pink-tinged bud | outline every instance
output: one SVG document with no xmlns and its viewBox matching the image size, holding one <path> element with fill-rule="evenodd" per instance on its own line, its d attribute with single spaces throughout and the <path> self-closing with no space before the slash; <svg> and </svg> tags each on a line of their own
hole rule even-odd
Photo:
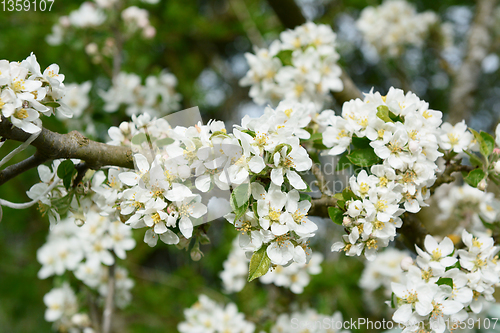
<svg viewBox="0 0 500 333">
<path fill-rule="evenodd" d="M 344 216 L 342 224 L 345 226 L 346 226 L 350 225 L 352 221 L 350 217 L 346 216 Z"/>
<path fill-rule="evenodd" d="M 148 26 L 144 28 L 143 33 L 143 37 L 147 39 L 149 39 L 153 38 L 156 34 L 156 29 L 152 26 Z"/>
<path fill-rule="evenodd" d="M 500 148 L 494 148 L 493 153 L 498 154 L 500 154 Z"/>
<path fill-rule="evenodd" d="M 477 188 L 478 189 L 482 191 L 484 191 L 486 189 L 487 185 L 486 179 L 484 178 L 478 183 Z"/>
<path fill-rule="evenodd" d="M 167 213 L 170 214 L 172 213 L 172 210 L 170 206 L 168 207 L 167 208 Z"/>
<path fill-rule="evenodd" d="M 71 24 L 71 23 L 68 16 L 61 16 L 59 19 L 59 24 L 64 28 L 68 28 Z"/>
<path fill-rule="evenodd" d="M 413 265 L 413 259 L 409 256 L 405 256 L 401 261 L 400 265 L 402 270 L 404 271 L 408 271 L 409 267 Z"/>
</svg>

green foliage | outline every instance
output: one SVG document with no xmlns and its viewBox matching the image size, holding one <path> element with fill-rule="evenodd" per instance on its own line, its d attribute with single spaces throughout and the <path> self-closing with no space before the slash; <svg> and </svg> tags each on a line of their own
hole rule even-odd
<svg viewBox="0 0 500 333">
<path fill-rule="evenodd" d="M 372 147 L 368 148 L 361 149 L 355 150 L 353 150 L 347 157 L 352 164 L 363 167 L 368 167 L 376 164 L 380 162 L 380 159 L 375 153 Z"/>
<path fill-rule="evenodd" d="M 71 183 L 73 176 L 77 174 L 77 170 L 75 168 L 74 163 L 70 160 L 64 160 L 58 167 L 57 172 L 57 176 L 63 180 L 63 183 L 66 189 L 68 190 L 71 185 Z"/>
<path fill-rule="evenodd" d="M 468 184 L 474 187 L 478 187 L 477 186 L 482 179 L 486 176 L 485 172 L 481 169 L 475 169 L 469 172 L 469 173 L 464 179 Z"/>
<path fill-rule="evenodd" d="M 232 190 L 230 204 L 235 214 L 235 221 L 245 214 L 247 210 L 249 205 L 249 201 L 251 193 L 251 189 L 248 183 L 244 183 Z"/>
<path fill-rule="evenodd" d="M 336 207 L 328 207 L 328 211 L 330 219 L 335 223 L 339 225 L 342 225 L 344 211 Z"/>
<path fill-rule="evenodd" d="M 270 267 L 271 261 L 266 252 L 267 248 L 266 246 L 262 246 L 261 248 L 252 255 L 249 267 L 249 271 L 248 280 L 250 282 L 255 279 L 267 273 Z"/>
<path fill-rule="evenodd" d="M 453 282 L 452 278 L 445 278 L 441 277 L 436 283 L 438 285 L 446 285 L 452 288 L 453 290 Z"/>
</svg>

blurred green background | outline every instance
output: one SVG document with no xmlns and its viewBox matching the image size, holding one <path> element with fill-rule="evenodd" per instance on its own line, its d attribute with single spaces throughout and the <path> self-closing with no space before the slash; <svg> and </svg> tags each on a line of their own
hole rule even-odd
<svg viewBox="0 0 500 333">
<path fill-rule="evenodd" d="M 206 256 L 199 262 L 192 262 L 188 253 L 162 243 L 152 249 L 142 242 L 143 231 L 134 231 L 138 246 L 129 253 L 125 264 L 135 281 L 132 304 L 123 311 L 119 311 L 116 318 L 117 332 L 173 332 L 183 318 L 182 309 L 192 306 L 201 292 L 221 302 L 234 301 L 249 318 L 258 317 L 267 305 L 270 295 L 274 295 L 276 309 L 285 309 L 291 300 L 308 303 L 322 313 L 331 314 L 336 310 L 342 311 L 345 319 L 362 317 L 375 319 L 383 313 L 372 313 L 363 303 L 360 290 L 357 283 L 364 264 L 356 258 L 336 257 L 328 253 L 332 238 L 339 230 L 329 226 L 312 247 L 326 254 L 322 275 L 314 276 L 302 295 L 295 295 L 286 290 L 253 282 L 238 294 L 227 296 L 221 295 L 221 282 L 218 275 L 231 247 L 231 240 L 237 233 L 226 221 L 213 222 L 209 234 L 213 244 L 201 247 Z M 136 2 L 142 8 L 150 9 L 150 19 L 157 32 L 153 40 L 132 39 L 125 44 L 123 70 L 136 73 L 144 78 L 167 67 L 179 80 L 177 91 L 183 95 L 182 108 L 199 106 L 205 121 L 211 118 L 225 120 L 230 124 L 238 121 L 246 113 L 258 114 L 262 108 L 253 104 L 248 97 L 248 88 L 239 87 L 238 82 L 247 69 L 243 54 L 253 50 L 240 16 L 235 14 L 235 5 L 244 3 L 250 19 L 267 42 L 277 38 L 283 27 L 266 1 L 254 0 L 228 1 L 167 0 L 153 6 Z M 377 5 L 380 1 L 301 0 L 299 4 L 308 17 L 318 23 L 330 24 L 338 34 L 341 63 L 362 91 L 375 90 L 386 91 L 392 85 L 399 86 L 403 74 L 419 96 L 430 103 L 432 108 L 447 112 L 449 83 L 438 65 L 434 54 L 429 48 L 409 50 L 400 60 L 404 73 L 399 72 L 394 61 L 366 59 L 360 38 L 353 25 L 361 9 L 368 5 Z M 43 319 L 45 308 L 42 298 L 52 287 L 52 279 L 39 280 L 36 275 L 40 267 L 36 259 L 36 251 L 45 241 L 49 225 L 48 219 L 43 217 L 33 208 L 25 210 L 4 209 L 0 230 L 0 333 L 23 332 L 51 332 L 51 325 Z M 66 75 L 65 83 L 92 81 L 92 117 L 98 127 L 94 139 L 106 140 L 106 129 L 128 119 L 123 113 L 108 114 L 102 111 L 102 102 L 97 97 L 97 90 L 107 88 L 111 82 L 100 66 L 93 63 L 84 50 L 84 43 L 76 38 L 71 44 L 53 47 L 44 42 L 58 18 L 78 8 L 83 1 L 68 1 L 56 0 L 51 12 L 14 12 L 0 11 L 0 60 L 21 61 L 34 51 L 42 68 L 54 63 L 60 65 L 60 72 Z M 498 71 L 482 74 L 477 106 L 473 111 L 471 127 L 492 131 L 500 111 Z M 464 34 L 472 14 L 470 1 L 423 1 L 414 1 L 419 11 L 431 9 L 455 25 L 457 52 L 463 47 Z M 0 197 L 17 203 L 28 199 L 24 192 L 39 180 L 35 169 L 6 183 L 0 189 Z M 69 129 L 52 116 L 44 119 L 44 126 L 64 134 Z M 33 149 L 29 148 L 10 162 L 17 162 L 33 153 Z M 7 143 L 0 151 L 0 157 L 5 156 L 14 145 Z M 437 83 L 436 75 L 445 77 Z M 499 46 L 496 37 L 494 53 Z"/>
</svg>

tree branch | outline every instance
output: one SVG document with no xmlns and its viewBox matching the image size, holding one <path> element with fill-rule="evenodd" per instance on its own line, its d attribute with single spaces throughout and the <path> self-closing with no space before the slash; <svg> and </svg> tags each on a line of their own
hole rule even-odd
<svg viewBox="0 0 500 333">
<path fill-rule="evenodd" d="M 489 29 L 492 23 L 497 0 L 478 0 L 476 6 L 476 10 L 474 18 L 470 28 L 468 36 L 466 53 L 461 66 L 454 78 L 453 85 L 451 90 L 449 108 L 449 123 L 454 124 L 464 119 L 467 121 L 475 102 L 474 94 L 478 87 L 481 70 L 481 63 L 488 53 L 492 42 L 492 39 L 489 33 Z"/>
<path fill-rule="evenodd" d="M 20 174 L 25 172 L 47 161 L 47 158 L 41 155 L 36 152 L 35 154 L 24 160 L 18 163 L 11 165 L 0 171 L 0 185 L 4 184 L 4 183 Z"/>
<path fill-rule="evenodd" d="M 337 202 L 337 199 L 331 196 L 324 196 L 318 199 L 312 199 L 311 204 L 312 204 L 310 209 L 308 213 L 308 215 L 321 217 L 328 218 L 329 216 L 328 211 L 328 207 L 332 206 L 336 206 Z"/>
<path fill-rule="evenodd" d="M 299 6 L 296 4 L 294 0 L 269 0 L 267 1 L 274 11 L 283 25 L 288 29 L 292 29 L 307 22 Z M 340 92 L 332 93 L 337 102 L 341 105 L 345 102 L 357 98 L 362 98 L 362 94 L 356 86 L 348 74 L 342 69 L 341 79 L 344 84 L 344 89 Z"/>
<path fill-rule="evenodd" d="M 30 144 L 38 149 L 33 158 L 24 161 L 10 167 L 9 172 L 12 177 L 8 178 L 4 175 L 0 180 L 0 186 L 6 181 L 36 165 L 35 162 L 40 164 L 46 161 L 60 158 L 69 159 L 71 158 L 85 161 L 87 166 L 92 169 L 98 169 L 104 166 L 115 166 L 133 169 L 134 167 L 132 150 L 130 148 L 121 146 L 113 146 L 93 141 L 84 136 L 77 131 L 73 131 L 67 134 L 61 134 L 42 128 L 40 135 Z M 13 126 L 10 121 L 2 117 L 0 123 L 0 137 L 22 142 L 26 141 L 31 135 L 18 128 Z M 9 168 L 5 168 L 0 175 L 5 172 Z M 18 168 L 25 169 L 18 172 Z"/>
</svg>

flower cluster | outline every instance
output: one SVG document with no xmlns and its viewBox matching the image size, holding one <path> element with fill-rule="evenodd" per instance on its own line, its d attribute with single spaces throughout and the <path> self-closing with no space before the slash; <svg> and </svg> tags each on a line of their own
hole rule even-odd
<svg viewBox="0 0 500 333">
<path fill-rule="evenodd" d="M 392 317 L 394 321 L 406 326 L 405 331 L 412 331 L 417 323 L 425 330 L 441 333 L 445 331 L 447 322 L 452 324 L 449 329 L 468 318 L 469 313 L 478 313 L 484 309 L 488 302 L 493 302 L 494 285 L 499 283 L 500 266 L 497 261 L 498 247 L 493 246 L 494 242 L 490 237 L 476 237 L 464 230 L 462 234 L 462 240 L 466 248 L 455 251 L 453 243 L 447 236 L 439 244 L 432 236 L 427 235 L 425 239 L 425 252 L 416 246 L 418 256 L 415 265 L 410 265 L 406 274 L 406 284 L 392 283 L 392 289 L 395 298 L 391 302 L 398 308 Z"/>
<path fill-rule="evenodd" d="M 96 288 L 101 296 L 107 295 L 108 267 L 116 262 L 112 252 L 120 259 L 126 259 L 126 252 L 135 247 L 135 242 L 131 234 L 131 228 L 118 221 L 111 221 L 109 217 L 101 216 L 92 209 L 84 215 L 75 213 L 72 218 L 63 219 L 51 228 L 47 241 L 37 252 L 37 259 L 43 265 L 38 274 L 39 278 L 44 279 L 53 275 L 61 275 L 66 271 L 73 271 L 75 277 L 91 288 Z M 128 273 L 124 268 L 116 267 L 115 272 L 116 287 L 115 294 L 115 300 L 118 307 L 125 307 L 131 300 L 130 290 L 133 286 L 133 281 L 127 277 Z M 85 223 L 80 228 L 76 224 L 80 219 L 85 219 Z"/>
<path fill-rule="evenodd" d="M 374 259 L 376 251 L 379 247 L 385 247 L 394 237 L 402 222 L 400 215 L 406 211 L 413 213 L 418 212 L 422 206 L 428 206 L 424 201 L 431 195 L 428 189 L 435 181 L 437 168 L 436 161 L 438 157 L 443 155 L 438 149 L 438 137 L 442 115 L 440 111 L 429 110 L 427 103 L 409 91 L 405 96 L 402 90 L 391 88 L 386 96 L 381 96 L 378 92 L 366 94 L 364 100 L 358 99 L 344 103 L 341 116 L 335 116 L 332 111 L 324 111 L 327 117 L 328 125 L 323 133 L 323 143 L 330 148 L 329 155 L 338 155 L 351 150 L 350 145 L 354 146 L 352 153 L 346 156 L 352 163 L 366 167 L 372 165 L 369 169 L 363 170 L 349 180 L 350 196 L 346 198 L 343 224 L 348 232 L 343 241 L 334 244 L 332 250 L 345 250 L 348 255 L 359 255 L 364 251 L 365 256 L 370 260 Z"/>
<path fill-rule="evenodd" d="M 139 8 L 135 6 L 131 6 L 122 11 L 121 15 L 125 25 L 127 28 L 127 32 L 132 35 L 138 31 L 142 31 L 142 36 L 147 39 L 153 38 L 156 34 L 156 29 L 150 24 L 149 19 L 149 13 L 147 10 Z"/>
<path fill-rule="evenodd" d="M 62 101 L 62 99 L 67 91 L 63 82 L 65 77 L 63 74 L 59 74 L 59 65 L 53 64 L 48 67 L 42 72 L 35 56 L 33 53 L 21 62 L 10 62 L 6 60 L 0 60 L 0 121 L 4 117 L 10 120 L 13 125 L 28 133 L 37 133 L 41 131 L 40 113 L 46 116 L 51 116 L 56 110 L 62 115 L 69 118 L 73 114 L 71 108 Z"/>
<path fill-rule="evenodd" d="M 161 116 L 178 109 L 181 96 L 175 90 L 177 83 L 176 77 L 172 74 L 166 71 L 162 71 L 158 76 L 151 75 L 146 78 L 145 85 L 141 85 L 141 79 L 137 74 L 121 72 L 113 81 L 113 85 L 106 91 L 100 91 L 100 97 L 105 101 L 104 110 L 108 112 L 116 112 L 123 104 L 126 114 L 130 116 L 146 113 L 155 116 Z"/>
<path fill-rule="evenodd" d="M 94 331 L 91 327 L 90 317 L 84 313 L 78 313 L 79 308 L 76 295 L 67 282 L 60 287 L 53 289 L 44 296 L 43 300 L 47 308 L 45 315 L 45 320 L 49 322 L 54 322 L 54 327 L 58 332 L 81 333 L 94 333 Z"/>
<path fill-rule="evenodd" d="M 456 186 L 450 185 L 446 186 L 442 186 L 436 190 L 435 195 L 439 200 L 437 203 L 441 213 L 437 216 L 436 223 L 441 224 L 449 220 L 457 221 L 461 221 L 460 225 L 451 233 L 459 235 L 465 226 L 475 234 L 486 236 L 490 230 L 486 228 L 483 222 L 490 223 L 498 221 L 500 214 L 500 202 L 495 198 L 493 193 L 485 192 L 465 184 L 461 186 Z"/>
<path fill-rule="evenodd" d="M 361 12 L 361 16 L 356 23 L 364 38 L 368 43 L 375 47 L 380 54 L 385 54 L 391 57 L 395 57 L 401 54 L 406 46 L 410 45 L 420 47 L 424 44 L 425 39 L 429 34 L 431 28 L 439 23 L 439 19 L 437 15 L 431 11 L 427 11 L 423 13 L 417 13 L 414 5 L 404 0 L 385 0 L 379 7 L 367 7 Z M 448 32 L 445 25 L 442 32 Z"/>
<path fill-rule="evenodd" d="M 238 312 L 236 305 L 233 302 L 225 306 L 221 305 L 204 295 L 200 295 L 198 301 L 190 308 L 184 310 L 185 321 L 180 323 L 177 328 L 180 333 L 196 333 L 200 332 L 221 333 L 253 333 L 255 330 L 255 325 L 245 319 L 243 314 Z"/>
<path fill-rule="evenodd" d="M 115 16 L 118 1 L 114 0 L 96 0 L 92 2 L 90 1 L 83 2 L 79 8 L 69 13 L 69 15 L 60 17 L 57 24 L 53 25 L 51 34 L 46 37 L 46 41 L 51 45 L 61 45 L 66 37 L 67 38 L 80 30 L 89 30 L 98 28 L 105 25 L 110 18 Z M 143 38 L 150 39 L 156 35 L 156 29 L 149 23 L 149 13 L 145 10 L 132 5 L 123 9 L 120 14 L 124 24 L 126 32 L 130 35 L 134 34 L 141 30 Z M 96 44 L 87 44 L 91 46 Z"/>
<path fill-rule="evenodd" d="M 132 117 L 134 121 L 109 129 L 113 144 L 139 146 L 139 152 L 133 156 L 137 167 L 135 171 L 118 172 L 114 181 L 108 180 L 109 186 L 100 181 L 93 185 L 95 192 L 117 190 L 111 195 L 104 195 L 108 209 L 118 203 L 123 220 L 134 228 L 149 227 L 144 239 L 153 247 L 159 238 L 167 244 L 178 244 L 181 239 L 192 238 L 194 227 L 226 214 L 226 218 L 242 233 L 240 245 L 247 251 L 254 252 L 264 248 L 273 265 L 285 265 L 292 261 L 305 264 L 310 253 L 306 240 L 313 235 L 317 227 L 306 215 L 312 203 L 300 197 L 298 190 L 307 190 L 308 186 L 298 173 L 311 169 L 312 162 L 305 148 L 300 145 L 300 139 L 307 139 L 311 136 L 304 128 L 308 125 L 314 112 L 313 106 L 292 102 L 281 102 L 276 109 L 266 108 L 264 115 L 258 118 L 244 117 L 241 125 L 236 125 L 232 134 L 228 134 L 222 122 L 214 121 L 189 127 L 178 126 L 172 129 L 165 119 L 152 119 L 146 115 Z M 213 218 L 207 210 L 208 202 L 203 201 L 213 197 L 231 200 L 232 214 L 229 209 Z M 170 117 L 182 117 L 182 113 Z M 153 154 L 149 145 L 154 146 Z M 234 189 L 229 193 L 230 186 Z"/>
<path fill-rule="evenodd" d="M 258 104 L 272 103 L 276 105 L 280 101 L 284 100 L 304 102 L 314 102 L 319 111 L 330 99 L 330 92 L 343 91 L 343 84 L 340 78 L 341 69 L 337 64 L 340 55 L 335 51 L 336 43 L 336 35 L 328 25 L 319 25 L 309 22 L 301 26 L 281 33 L 280 39 L 273 42 L 268 49 L 256 49 L 255 54 L 245 53 L 250 68 L 245 77 L 241 79 L 240 84 L 244 86 L 251 86 L 249 95 Z"/>
<path fill-rule="evenodd" d="M 331 316 L 319 314 L 313 309 L 306 309 L 302 311 L 296 311 L 290 314 L 282 314 L 278 316 L 276 323 L 271 329 L 270 333 L 282 333 L 280 332 L 295 333 L 307 332 L 314 333 L 349 333 L 349 330 L 342 330 L 343 324 L 342 314 L 340 312 L 336 312 Z"/>
<path fill-rule="evenodd" d="M 322 272 L 321 264 L 324 256 L 320 253 L 313 253 L 308 264 L 300 264 L 294 263 L 286 267 L 278 266 L 259 278 L 260 282 L 266 284 L 272 283 L 278 286 L 288 288 L 293 292 L 297 294 L 302 293 L 304 289 L 309 283 L 311 278 L 310 275 L 316 275 Z M 244 252 L 239 246 L 237 238 L 233 243 L 233 247 L 227 259 L 223 264 L 223 270 L 220 274 L 223 284 L 224 290 L 228 293 L 238 292 L 242 290 L 247 282 L 248 270 L 248 260 Z"/>
</svg>

